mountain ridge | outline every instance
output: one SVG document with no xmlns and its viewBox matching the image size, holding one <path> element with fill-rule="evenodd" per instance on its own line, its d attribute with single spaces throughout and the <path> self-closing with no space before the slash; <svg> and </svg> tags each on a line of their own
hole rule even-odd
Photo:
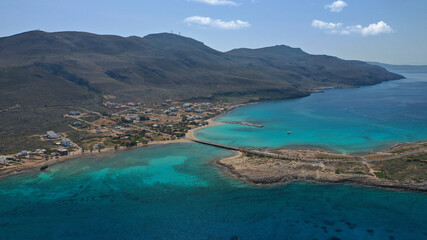
<svg viewBox="0 0 427 240">
<path fill-rule="evenodd" d="M 62 98 L 62 102 L 68 104 L 86 104 L 77 98 L 99 102 L 103 95 L 115 96 L 118 101 L 138 100 L 144 102 L 160 102 L 167 98 L 182 100 L 210 99 L 214 101 L 232 98 L 246 100 L 274 99 L 307 96 L 312 89 L 323 87 L 351 87 L 374 84 L 384 81 L 403 78 L 382 68 L 359 61 L 348 61 L 325 55 L 311 55 L 298 48 L 280 45 L 256 49 L 240 48 L 225 52 L 218 51 L 192 38 L 166 33 L 150 34 L 144 37 L 132 36 L 126 37 L 70 31 L 49 33 L 41 31 L 32 31 L 0 38 L 0 82 L 4 87 L 0 92 L 1 108 L 16 104 L 30 105 L 49 105 L 56 98 Z M 51 97 L 47 99 L 31 97 L 34 90 Z M 76 96 L 75 98 L 63 98 L 64 94 Z M 67 89 L 73 89 L 71 93 L 65 93 Z M 13 98 L 25 94 L 25 98 Z"/>
</svg>

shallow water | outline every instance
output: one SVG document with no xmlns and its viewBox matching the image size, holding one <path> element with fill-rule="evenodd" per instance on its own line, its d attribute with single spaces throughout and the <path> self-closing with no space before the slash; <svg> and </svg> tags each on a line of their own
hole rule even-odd
<svg viewBox="0 0 427 240">
<path fill-rule="evenodd" d="M 230 178 L 209 163 L 216 159 L 233 156 L 231 151 L 194 143 L 177 143 L 173 144 L 152 146 L 114 154 L 76 159 L 49 167 L 46 171 L 15 176 L 0 180 L 0 239 L 198 239 L 261 239 L 427 239 L 427 194 L 384 190 L 347 185 L 326 185 L 307 183 L 297 183 L 281 186 L 261 187 L 249 186 Z M 295 145 L 316 145 L 350 153 L 370 150 L 396 142 L 420 140 L 426 138 L 426 73 L 413 74 L 407 73 L 408 79 L 355 89 L 338 89 L 300 99 L 264 103 L 242 107 L 223 117 L 220 121 L 253 121 L 265 125 L 263 129 L 228 124 L 205 129 L 196 133 L 202 138 L 227 144 L 262 147 L 273 147 Z M 292 135 L 284 134 L 290 130 Z"/>
<path fill-rule="evenodd" d="M 288 100 L 272 101 L 244 106 L 236 109 L 217 120 L 222 122 L 231 121 L 242 121 L 258 123 L 265 127 L 261 128 L 231 124 L 223 124 L 199 130 L 195 132 L 196 137 L 206 141 L 235 146 L 262 148 L 266 147 L 273 148 L 295 146 L 316 146 L 344 153 L 357 153 L 368 152 L 384 148 L 399 142 L 411 142 L 427 139 L 427 73 L 407 73 L 402 73 L 407 79 L 386 82 L 376 85 L 350 89 L 334 89 L 328 90 L 323 93 L 315 93 L 308 97 Z M 288 130 L 292 134 L 287 134 Z"/>
<path fill-rule="evenodd" d="M 231 156 L 232 152 L 195 143 L 178 143 L 151 147 L 119 153 L 111 157 L 87 158 L 73 160 L 48 168 L 46 172 L 14 176 L 0 181 L 0 239 L 229 239 L 234 236 L 243 239 L 326 239 L 334 237 L 346 239 L 427 239 L 427 194 L 383 190 L 346 185 L 323 185 L 307 183 L 296 183 L 285 186 L 265 187 L 254 187 L 245 185 L 224 175 L 221 171 L 208 163 L 217 158 Z"/>
</svg>

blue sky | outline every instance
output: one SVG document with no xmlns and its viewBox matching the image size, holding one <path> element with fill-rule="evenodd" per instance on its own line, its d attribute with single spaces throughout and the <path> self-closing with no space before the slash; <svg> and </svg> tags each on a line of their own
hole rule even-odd
<svg viewBox="0 0 427 240">
<path fill-rule="evenodd" d="M 427 64 L 427 0 L 344 0 L 340 1 L 330 0 L 119 0 L 0 0 L 0 36 L 7 36 L 35 29 L 51 32 L 56 31 L 84 31 L 102 34 L 112 34 L 124 36 L 144 36 L 151 33 L 175 31 L 203 42 L 207 45 L 221 51 L 225 51 L 241 47 L 255 48 L 281 44 L 298 47 L 309 53 L 334 55 L 346 59 L 354 59 L 399 64 Z"/>
</svg>

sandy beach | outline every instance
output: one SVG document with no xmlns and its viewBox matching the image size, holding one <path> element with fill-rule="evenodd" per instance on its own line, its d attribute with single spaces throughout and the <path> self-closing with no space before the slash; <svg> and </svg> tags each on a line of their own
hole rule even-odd
<svg viewBox="0 0 427 240">
<path fill-rule="evenodd" d="M 208 120 L 207 119 L 208 124 L 203 126 L 191 129 L 186 133 L 185 137 L 186 139 L 197 140 L 197 139 L 194 134 L 196 132 L 194 131 L 200 130 L 205 128 L 214 126 L 224 124 L 223 122 L 216 122 L 214 119 L 218 118 L 216 117 Z"/>
</svg>

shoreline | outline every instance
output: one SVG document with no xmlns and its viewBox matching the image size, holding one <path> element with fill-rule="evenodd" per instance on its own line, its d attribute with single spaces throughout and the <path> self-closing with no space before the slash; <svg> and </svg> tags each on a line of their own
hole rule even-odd
<svg viewBox="0 0 427 240">
<path fill-rule="evenodd" d="M 208 124 L 203 126 L 198 127 L 191 129 L 186 133 L 185 138 L 189 139 L 191 139 L 186 141 L 193 142 L 190 140 L 197 140 L 198 138 L 194 135 L 196 131 L 206 128 L 219 125 L 226 124 L 222 122 L 217 122 L 213 119 L 215 119 L 219 116 L 212 118 L 207 120 Z"/>
<path fill-rule="evenodd" d="M 426 143 L 427 140 L 417 140 L 419 141 L 407 142 L 395 142 L 390 144 L 386 144 L 379 147 L 374 150 L 363 152 L 348 153 L 344 153 L 325 147 L 314 145 L 290 145 L 281 147 L 273 148 L 263 147 L 265 148 L 258 148 L 262 150 L 273 151 L 309 151 L 327 154 L 340 155 L 348 157 L 363 157 L 375 154 L 390 154 L 390 151 L 400 147 L 411 146 Z"/>
<path fill-rule="evenodd" d="M 359 176 L 355 174 L 343 174 L 338 177 L 333 177 L 326 175 L 317 174 L 313 175 L 302 175 L 297 173 L 287 172 L 286 175 L 279 178 L 270 176 L 255 179 L 238 171 L 235 166 L 226 163 L 224 162 L 237 160 L 244 157 L 243 152 L 230 150 L 236 153 L 230 157 L 217 159 L 212 161 L 211 165 L 217 167 L 228 176 L 232 178 L 243 182 L 246 184 L 256 186 L 269 186 L 284 185 L 296 182 L 309 182 L 321 184 L 352 184 L 367 187 L 373 187 L 391 190 L 399 190 L 420 192 L 427 193 L 427 183 L 419 184 L 386 180 L 373 177 Z M 91 153 L 82 153 L 80 150 L 70 155 L 34 163 L 20 165 L 6 169 L 0 169 L 0 180 L 11 176 L 41 171 L 41 167 L 45 166 L 49 167 L 72 159 L 81 158 L 87 156 L 100 156 L 127 150 L 154 145 L 158 145 L 178 143 L 188 143 L 198 139 L 195 135 L 196 131 L 209 127 L 224 124 L 224 122 L 217 122 L 215 120 L 241 106 L 258 103 L 264 101 L 250 102 L 231 106 L 228 110 L 218 115 L 206 120 L 209 124 L 190 129 L 183 138 L 173 140 L 157 141 L 152 141 L 147 144 L 140 143 L 136 146 L 128 148 L 122 146 L 118 149 L 110 148 L 104 148 L 101 152 L 95 151 Z M 337 154 L 337 151 L 316 146 L 289 146 L 278 148 L 265 148 L 271 151 L 274 150 L 294 153 L 302 150 L 303 151 L 331 154 Z M 338 152 L 338 154 L 349 157 L 356 156 L 361 156 L 375 153 L 378 154 L 387 154 L 392 150 L 401 147 L 412 146 L 426 141 L 408 142 L 397 142 L 381 148 L 381 150 L 355 154 L 343 154 Z M 256 167 L 252 170 L 256 171 Z"/>
<path fill-rule="evenodd" d="M 230 157 L 216 160 L 212 164 L 220 169 L 223 173 L 232 178 L 252 186 L 264 187 L 285 185 L 297 182 L 307 182 L 321 184 L 351 184 L 366 187 L 372 187 L 390 190 L 409 191 L 416 192 L 427 193 L 427 181 L 418 182 L 410 181 L 398 181 L 398 180 L 378 178 L 371 166 L 365 162 L 361 161 L 359 166 L 369 165 L 369 170 L 366 174 L 356 173 L 336 173 L 337 168 L 322 162 L 314 163 L 309 163 L 301 161 L 288 160 L 260 157 L 250 157 L 246 156 L 242 153 Z"/>
<path fill-rule="evenodd" d="M 47 168 L 73 159 L 94 156 L 98 156 L 107 155 L 124 151 L 129 150 L 146 147 L 154 145 L 163 145 L 175 143 L 187 143 L 192 141 L 185 139 L 175 139 L 177 140 L 154 141 L 144 144 L 139 145 L 132 147 L 123 147 L 116 149 L 112 147 L 102 149 L 99 153 L 98 151 L 88 152 L 83 153 L 80 151 L 76 153 L 73 152 L 73 154 L 56 158 L 50 159 L 46 161 L 40 161 L 32 163 L 12 166 L 0 169 L 0 180 L 9 177 L 17 175 L 30 173 L 35 172 L 42 172 L 41 167 L 47 166 Z M 32 161 L 31 159 L 27 159 L 27 161 Z"/>
<path fill-rule="evenodd" d="M 183 142 L 192 142 L 191 139 L 199 139 L 193 134 L 198 130 L 216 125 L 225 124 L 224 122 L 216 122 L 215 120 L 237 108 L 242 106 L 265 102 L 268 101 L 291 99 L 297 98 L 306 97 L 311 95 L 311 93 L 317 93 L 314 91 L 305 96 L 294 97 L 288 98 L 260 99 L 256 100 L 252 100 L 242 103 L 230 106 L 228 110 L 222 113 L 207 120 L 208 124 L 204 126 L 197 127 L 189 130 L 186 134 L 184 138 L 174 140 L 156 141 L 150 142 L 144 145 L 138 145 L 134 147 L 128 148 L 120 148 L 116 150 L 114 148 L 110 148 L 104 149 L 100 152 L 84 153 L 81 152 L 66 156 L 62 156 L 57 159 L 56 158 L 41 162 L 29 163 L 31 164 L 16 165 L 12 167 L 7 166 L 0 169 L 0 179 L 19 174 L 31 172 L 36 170 L 43 166 L 50 166 L 54 164 L 60 163 L 71 159 L 78 158 L 84 156 L 88 154 L 92 155 L 96 154 L 114 152 L 132 149 L 137 148 L 142 146 L 162 144 L 176 143 Z M 343 87 L 321 87 L 319 88 L 313 90 L 339 89 Z M 311 146 L 303 149 L 309 149 L 326 150 L 315 146 Z M 281 149 L 295 150 L 291 148 L 276 148 Z M 327 149 L 325 152 L 329 152 Z"/>
<path fill-rule="evenodd" d="M 313 183 L 325 185 L 332 185 L 349 184 L 357 186 L 366 187 L 376 188 L 388 190 L 403 191 L 407 191 L 423 193 L 427 193 L 427 186 L 424 182 L 424 184 L 399 183 L 394 181 L 384 180 L 380 180 L 373 178 L 365 178 L 352 175 L 348 175 L 340 179 L 319 179 L 311 177 L 303 177 L 296 175 L 290 175 L 286 178 L 278 179 L 266 179 L 263 181 L 257 180 L 253 180 L 241 174 L 234 170 L 234 167 L 221 163 L 220 160 L 216 160 L 212 165 L 217 167 L 224 173 L 228 176 L 236 180 L 244 183 L 251 186 L 262 187 L 277 186 L 281 186 L 300 182 Z M 236 156 L 229 158 L 237 158 Z"/>
<path fill-rule="evenodd" d="M 245 103 L 231 106 L 230 109 L 219 115 L 213 117 L 207 120 L 208 124 L 203 126 L 198 127 L 191 129 L 186 133 L 185 138 L 182 138 L 173 140 L 155 141 L 151 141 L 146 144 L 137 143 L 139 145 L 132 147 L 121 147 L 117 149 L 111 147 L 102 149 L 99 153 L 98 151 L 88 152 L 83 153 L 80 148 L 78 152 L 72 152 L 72 154 L 65 156 L 61 156 L 57 158 L 50 159 L 46 161 L 39 161 L 31 163 L 0 168 L 0 180 L 9 177 L 17 175 L 30 173 L 35 172 L 42 172 L 41 167 L 47 166 L 48 167 L 70 160 L 87 156 L 98 156 L 108 154 L 150 146 L 155 145 L 163 145 L 177 143 L 190 143 L 194 141 L 189 140 L 191 139 L 198 139 L 194 136 L 194 132 L 201 129 L 217 125 L 225 124 L 221 122 L 215 122 L 214 120 L 231 111 L 240 106 L 253 103 Z M 27 161 L 33 161 L 35 160 L 27 159 Z M 188 140 L 187 136 L 191 137 Z"/>
</svg>

